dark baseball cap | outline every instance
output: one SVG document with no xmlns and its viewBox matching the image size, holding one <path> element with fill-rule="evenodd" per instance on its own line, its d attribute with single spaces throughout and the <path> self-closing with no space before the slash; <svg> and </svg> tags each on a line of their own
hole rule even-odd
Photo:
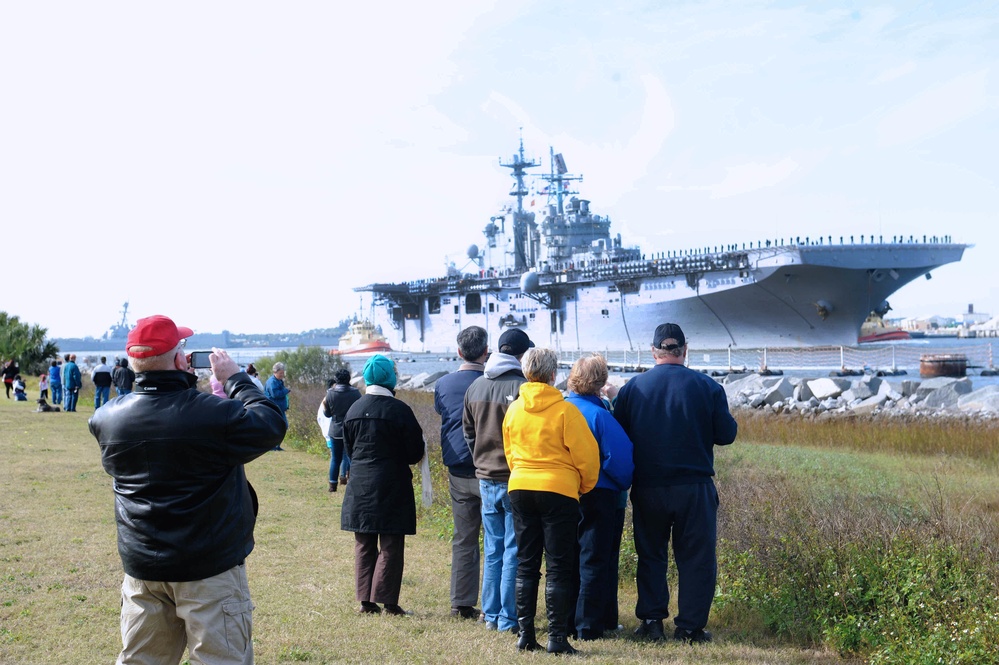
<svg viewBox="0 0 999 665">
<path fill-rule="evenodd" d="M 684 334 L 679 325 L 674 323 L 665 323 L 658 325 L 655 331 L 652 346 L 655 348 L 661 348 L 665 350 L 673 350 L 685 346 L 686 342 Z M 676 340 L 674 344 L 663 345 L 663 342 L 670 339 Z"/>
<path fill-rule="evenodd" d="M 519 329 L 515 328 L 511 328 L 503 333 L 499 338 L 498 347 L 499 351 L 510 355 L 519 356 L 535 346 L 526 333 Z"/>
</svg>

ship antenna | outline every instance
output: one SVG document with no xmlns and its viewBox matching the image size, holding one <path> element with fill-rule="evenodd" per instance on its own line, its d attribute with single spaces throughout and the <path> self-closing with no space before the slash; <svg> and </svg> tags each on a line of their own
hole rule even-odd
<svg viewBox="0 0 999 665">
<path fill-rule="evenodd" d="M 523 200 L 529 194 L 525 182 L 525 177 L 528 169 L 540 166 L 538 162 L 525 160 L 523 138 L 521 134 L 518 153 L 515 153 L 510 163 L 504 163 L 500 160 L 500 166 L 511 169 L 516 184 L 511 193 L 517 200 L 517 206 L 514 214 L 515 268 L 522 271 L 528 268 L 527 254 L 526 250 L 530 243 L 527 215 L 523 209 Z"/>
<path fill-rule="evenodd" d="M 540 177 L 550 184 L 549 191 L 549 201 L 554 194 L 557 205 L 557 214 L 564 215 L 564 196 L 579 193 L 570 189 L 570 181 L 583 181 L 583 175 L 569 175 L 564 159 L 561 153 L 556 154 L 550 146 L 550 175 Z"/>
</svg>

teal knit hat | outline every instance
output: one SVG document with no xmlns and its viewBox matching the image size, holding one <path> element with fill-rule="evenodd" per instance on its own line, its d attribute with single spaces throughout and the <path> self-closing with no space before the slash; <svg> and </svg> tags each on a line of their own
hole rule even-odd
<svg viewBox="0 0 999 665">
<path fill-rule="evenodd" d="M 366 364 L 363 371 L 363 376 L 364 380 L 367 385 L 378 385 L 392 390 L 396 387 L 397 379 L 393 362 L 388 358 L 380 354 L 376 354 L 369 359 Z"/>
</svg>

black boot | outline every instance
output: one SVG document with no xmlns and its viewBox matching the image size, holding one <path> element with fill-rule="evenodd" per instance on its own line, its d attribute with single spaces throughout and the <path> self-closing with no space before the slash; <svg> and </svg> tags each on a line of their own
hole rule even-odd
<svg viewBox="0 0 999 665">
<path fill-rule="evenodd" d="M 579 652 L 568 642 L 568 631 L 569 589 L 564 586 L 556 585 L 549 580 L 546 584 L 546 594 L 547 616 L 549 621 L 547 652 L 557 654 L 575 654 Z"/>
<path fill-rule="evenodd" d="M 519 628 L 517 648 L 522 651 L 533 651 L 540 650 L 541 646 L 536 639 L 535 619 L 537 606 L 538 582 L 534 580 L 527 580 L 519 578 L 516 581 L 516 602 Z"/>
</svg>

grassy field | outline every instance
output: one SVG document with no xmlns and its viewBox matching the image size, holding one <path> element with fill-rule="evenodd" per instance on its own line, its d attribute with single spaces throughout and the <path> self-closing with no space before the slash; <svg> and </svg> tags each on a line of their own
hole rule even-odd
<svg viewBox="0 0 999 665">
<path fill-rule="evenodd" d="M 624 574 L 621 591 L 622 636 L 580 646 L 588 661 L 603 663 L 853 663 L 838 654 L 813 617 L 803 616 L 804 628 L 782 627 L 773 598 L 757 593 L 762 571 L 780 564 L 767 537 L 786 538 L 787 520 L 811 520 L 798 530 L 807 545 L 817 538 L 839 538 L 865 520 L 884 530 L 913 522 L 933 526 L 953 544 L 976 542 L 986 555 L 996 553 L 996 459 L 987 455 L 899 454 L 888 449 L 866 452 L 851 447 L 773 443 L 760 433 L 718 452 L 719 488 L 722 499 L 722 537 L 726 539 L 720 591 L 710 626 L 717 638 L 710 646 L 652 645 L 633 640 L 635 587 Z M 327 459 L 310 451 L 325 447 L 313 420 L 321 393 L 297 390 L 291 426 L 297 440 L 286 441 L 287 453 L 269 453 L 246 468 L 261 500 L 255 550 L 247 562 L 254 602 L 254 644 L 258 663 L 508 663 L 512 657 L 532 662 L 551 660 L 547 654 L 516 654 L 513 636 L 486 632 L 481 624 L 450 619 L 448 593 L 450 546 L 446 538 L 449 510 L 437 448 L 439 423 L 426 395 L 406 395 L 424 426 L 431 449 L 435 490 L 435 507 L 422 511 L 417 536 L 409 538 L 401 604 L 414 614 L 404 618 L 358 616 L 353 587 L 353 537 L 339 530 L 340 493 L 326 492 Z M 121 566 L 116 550 L 111 481 L 101 468 L 98 449 L 85 424 L 93 403 L 84 395 L 77 414 L 34 414 L 34 403 L 0 402 L 0 664 L 112 663 L 120 646 L 118 623 Z M 876 510 L 888 504 L 913 515 L 893 523 Z M 623 571 L 631 570 L 633 554 L 625 544 Z M 838 649 L 857 658 L 865 647 Z"/>
</svg>

